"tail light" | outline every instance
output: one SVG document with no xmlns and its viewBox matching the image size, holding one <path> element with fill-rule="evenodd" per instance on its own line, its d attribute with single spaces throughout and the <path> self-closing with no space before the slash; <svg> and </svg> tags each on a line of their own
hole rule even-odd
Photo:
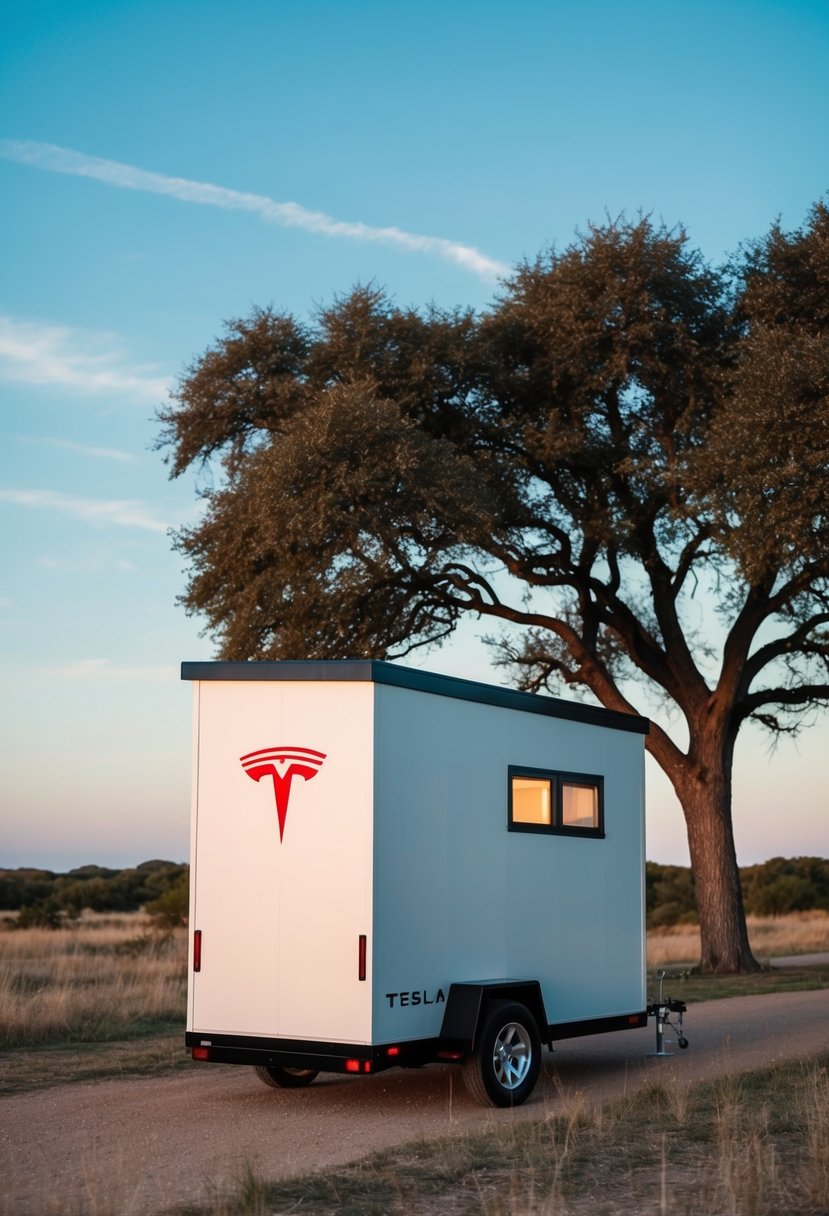
<svg viewBox="0 0 829 1216">
<path fill-rule="evenodd" d="M 351 1058 L 345 1060 L 345 1071 L 351 1073 L 359 1073 L 368 1074 L 372 1072 L 372 1064 L 370 1060 L 362 1060 Z"/>
</svg>

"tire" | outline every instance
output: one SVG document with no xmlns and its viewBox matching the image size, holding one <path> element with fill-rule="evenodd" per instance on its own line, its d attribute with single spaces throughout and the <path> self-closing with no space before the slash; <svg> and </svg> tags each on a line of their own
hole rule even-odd
<svg viewBox="0 0 829 1216">
<path fill-rule="evenodd" d="M 535 1020 L 526 1007 L 516 1002 L 498 1001 L 490 1004 L 486 1009 L 479 1031 L 475 1050 L 463 1066 L 464 1081 L 470 1093 L 482 1104 L 500 1107 L 513 1107 L 523 1103 L 535 1087 L 541 1069 L 541 1041 Z"/>
<path fill-rule="evenodd" d="M 318 1070 L 275 1065 L 273 1066 L 253 1066 L 255 1074 L 267 1086 L 277 1088 L 297 1088 L 309 1086 L 318 1075 Z"/>
</svg>

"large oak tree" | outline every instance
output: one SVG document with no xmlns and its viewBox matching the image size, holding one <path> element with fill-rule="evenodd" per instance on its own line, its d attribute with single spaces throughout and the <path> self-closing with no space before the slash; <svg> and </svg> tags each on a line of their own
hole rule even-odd
<svg viewBox="0 0 829 1216">
<path fill-rule="evenodd" d="M 712 269 L 679 233 L 638 218 L 593 227 L 568 248 L 520 265 L 484 313 L 399 308 L 373 287 L 356 289 L 306 323 L 267 309 L 227 324 L 225 335 L 188 369 L 161 422 L 174 476 L 193 466 L 212 469 L 202 521 L 176 538 L 191 567 L 184 605 L 205 618 L 224 659 L 332 658 L 399 655 L 446 637 L 465 613 L 500 621 L 500 660 L 527 689 L 581 689 L 615 711 L 648 712 L 655 696 L 674 713 L 675 731 L 654 723 L 646 744 L 673 784 L 685 814 L 701 924 L 703 968 L 712 971 L 753 970 L 739 883 L 731 814 L 732 759 L 740 726 L 754 718 L 774 733 L 796 730 L 829 696 L 829 210 L 818 204 L 801 230 L 786 234 L 778 225 L 726 267 Z"/>
</svg>

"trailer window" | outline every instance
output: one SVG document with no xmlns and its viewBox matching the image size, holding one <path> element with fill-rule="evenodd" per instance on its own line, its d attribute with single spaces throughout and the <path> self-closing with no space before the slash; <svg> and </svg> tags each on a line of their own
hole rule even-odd
<svg viewBox="0 0 829 1216">
<path fill-rule="evenodd" d="M 551 810 L 552 800 L 551 782 L 547 779 L 537 779 L 518 776 L 512 779 L 512 816 L 514 822 L 539 825 L 550 825 L 552 821 Z"/>
<path fill-rule="evenodd" d="M 603 778 L 599 776 L 509 767 L 508 826 L 510 831 L 540 832 L 551 834 L 598 837 L 604 837 Z"/>
<path fill-rule="evenodd" d="M 598 787 L 591 783 L 587 784 L 562 781 L 561 787 L 562 801 L 562 826 L 577 828 L 598 828 Z"/>
</svg>

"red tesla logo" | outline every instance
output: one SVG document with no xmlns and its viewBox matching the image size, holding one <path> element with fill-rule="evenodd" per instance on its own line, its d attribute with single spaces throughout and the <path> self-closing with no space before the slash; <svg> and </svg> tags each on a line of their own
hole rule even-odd
<svg viewBox="0 0 829 1216">
<path fill-rule="evenodd" d="M 312 749 L 285 746 L 265 748 L 244 755 L 239 759 L 249 777 L 258 782 L 264 777 L 271 777 L 273 782 L 281 842 L 283 837 L 292 780 L 296 775 L 307 781 L 315 777 L 327 754 Z"/>
</svg>

